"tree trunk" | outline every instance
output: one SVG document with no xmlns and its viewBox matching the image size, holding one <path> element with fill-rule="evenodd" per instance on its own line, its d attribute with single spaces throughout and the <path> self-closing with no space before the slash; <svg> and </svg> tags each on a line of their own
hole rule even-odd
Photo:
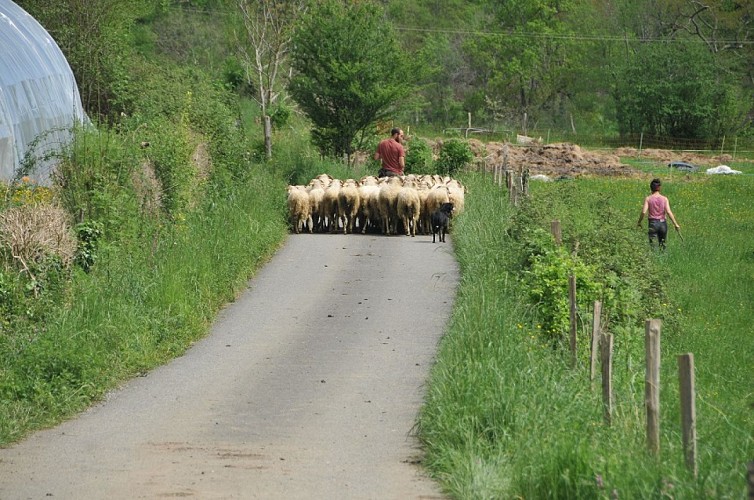
<svg viewBox="0 0 754 500">
<path fill-rule="evenodd" d="M 271 117 L 265 113 L 264 118 L 264 139 L 265 151 L 267 159 L 272 159 L 272 132 Z"/>
</svg>

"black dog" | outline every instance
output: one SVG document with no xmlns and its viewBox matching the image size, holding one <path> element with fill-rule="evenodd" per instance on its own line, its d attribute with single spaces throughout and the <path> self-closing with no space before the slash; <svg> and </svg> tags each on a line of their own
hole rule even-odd
<svg viewBox="0 0 754 500">
<path fill-rule="evenodd" d="M 436 235 L 439 235 L 439 241 L 445 243 L 445 236 L 448 231 L 449 221 L 452 216 L 453 210 L 453 203 L 443 203 L 431 216 L 431 220 L 433 239 L 434 244 L 436 241 Z"/>
</svg>

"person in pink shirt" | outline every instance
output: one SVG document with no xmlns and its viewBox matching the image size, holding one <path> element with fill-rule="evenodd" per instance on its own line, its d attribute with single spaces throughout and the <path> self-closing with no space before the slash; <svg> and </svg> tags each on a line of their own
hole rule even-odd
<svg viewBox="0 0 754 500">
<path fill-rule="evenodd" d="M 670 219 L 678 231 L 680 228 L 670 207 L 668 198 L 661 194 L 661 180 L 655 177 L 650 184 L 651 194 L 645 198 L 638 222 L 636 226 L 641 227 L 642 220 L 646 215 L 648 220 L 648 235 L 650 246 L 655 238 L 658 240 L 659 248 L 664 250 L 668 230 L 666 217 Z"/>
<path fill-rule="evenodd" d="M 399 128 L 393 128 L 391 131 L 391 137 L 383 140 L 379 143 L 373 159 L 381 161 L 381 169 L 379 170 L 378 177 L 397 176 L 403 175 L 405 166 L 405 151 L 402 144 L 404 137 L 403 131 Z"/>
</svg>

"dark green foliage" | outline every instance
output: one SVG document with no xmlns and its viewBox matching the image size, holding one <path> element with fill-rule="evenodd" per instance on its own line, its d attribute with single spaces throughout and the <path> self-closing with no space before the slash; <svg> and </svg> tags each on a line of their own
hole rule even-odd
<svg viewBox="0 0 754 500">
<path fill-rule="evenodd" d="M 439 173 L 452 176 L 463 169 L 472 161 L 474 156 L 467 142 L 459 139 L 450 139 L 444 143 L 440 152 L 438 160 L 436 162 L 436 168 Z"/>
<path fill-rule="evenodd" d="M 643 132 L 659 136 L 677 137 L 697 140 L 699 144 L 713 145 L 718 138 L 735 130 L 742 121 L 743 115 L 752 105 L 752 100 L 744 98 L 739 94 L 713 56 L 703 45 L 696 43 L 669 42 L 661 44 L 642 44 L 622 64 L 615 85 L 614 94 L 617 105 L 618 126 L 621 134 L 636 134 Z"/>
<path fill-rule="evenodd" d="M 223 80 L 228 88 L 239 95 L 250 98 L 255 94 L 255 90 L 246 77 L 244 68 L 237 58 L 228 57 L 223 65 L 222 74 Z"/>
<path fill-rule="evenodd" d="M 316 6 L 305 18 L 295 33 L 291 61 L 294 72 L 289 89 L 292 96 L 311 120 L 313 141 L 323 155 L 338 157 L 349 156 L 361 146 L 360 141 L 371 134 L 376 121 L 389 117 L 399 102 L 411 92 L 416 76 L 415 66 L 401 49 L 391 28 L 383 22 L 381 9 L 373 2 L 347 3 L 329 0 Z"/>
<path fill-rule="evenodd" d="M 75 258 L 76 264 L 80 266 L 84 271 L 89 272 L 99 258 L 98 251 L 100 240 L 103 235 L 103 224 L 95 220 L 91 220 L 77 224 L 74 228 L 77 236 L 78 246 Z"/>
<path fill-rule="evenodd" d="M 407 148 L 405 160 L 405 167 L 404 171 L 407 175 L 411 173 L 420 174 L 432 172 L 433 165 L 432 150 L 429 144 L 423 139 L 416 137 L 410 139 L 407 144 Z"/>
<path fill-rule="evenodd" d="M 150 0 L 97 0 L 82 2 L 68 0 L 51 3 L 45 0 L 23 0 L 18 3 L 34 16 L 53 36 L 68 60 L 78 83 L 84 109 L 93 117 L 98 117 L 105 121 L 113 120 L 121 112 L 127 109 L 133 97 L 129 67 L 130 57 L 134 52 L 132 43 L 135 25 L 139 19 L 152 14 L 155 3 Z"/>
<path fill-rule="evenodd" d="M 272 124 L 274 128 L 279 129 L 287 125 L 291 117 L 291 109 L 287 106 L 283 104 L 276 104 L 270 111 L 270 116 Z"/>
</svg>

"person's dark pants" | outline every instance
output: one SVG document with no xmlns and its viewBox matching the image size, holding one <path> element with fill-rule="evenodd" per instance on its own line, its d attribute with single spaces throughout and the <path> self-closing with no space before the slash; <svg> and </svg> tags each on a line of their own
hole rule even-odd
<svg viewBox="0 0 754 500">
<path fill-rule="evenodd" d="M 397 176 L 398 174 L 392 171 L 382 168 L 381 168 L 378 173 L 378 177 L 380 178 L 385 177 L 390 177 Z"/>
<path fill-rule="evenodd" d="M 655 238 L 658 240 L 658 244 L 660 249 L 665 249 L 666 244 L 665 243 L 668 230 L 667 224 L 667 220 L 652 219 L 648 219 L 648 237 L 650 245 L 652 245 Z"/>
</svg>

